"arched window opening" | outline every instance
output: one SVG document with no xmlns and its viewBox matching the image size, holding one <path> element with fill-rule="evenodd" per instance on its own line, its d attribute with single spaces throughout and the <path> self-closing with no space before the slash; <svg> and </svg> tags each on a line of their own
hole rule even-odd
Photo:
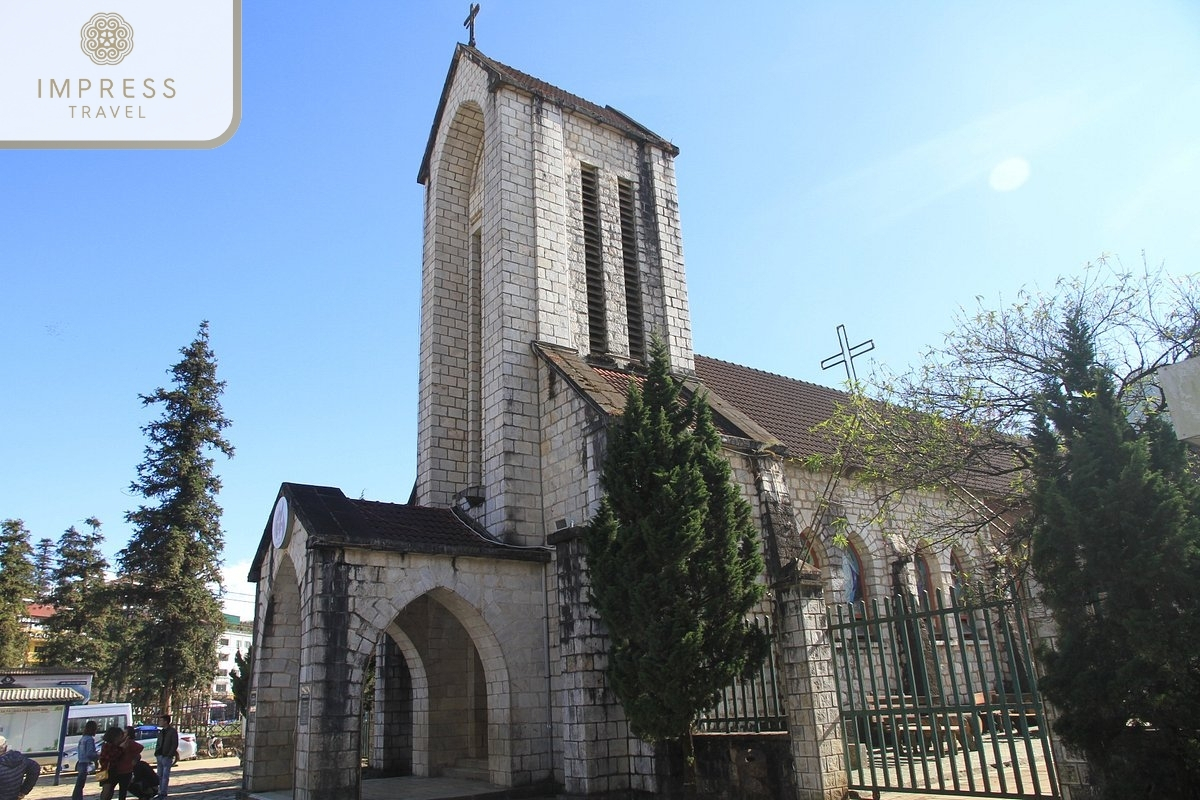
<svg viewBox="0 0 1200 800">
<path fill-rule="evenodd" d="M 976 628 L 973 614 L 963 608 L 970 601 L 967 587 L 968 575 L 959 552 L 953 551 L 950 559 L 951 577 L 951 598 L 954 604 L 960 608 L 959 615 L 961 633 L 964 638 L 971 639 L 976 638 Z"/>
<path fill-rule="evenodd" d="M 931 575 L 931 570 L 927 559 L 921 552 L 914 554 L 914 564 L 917 581 L 917 598 L 920 603 L 932 603 L 934 588 Z"/>
<path fill-rule="evenodd" d="M 847 543 L 842 559 L 843 585 L 843 601 L 850 604 L 856 604 L 862 602 L 865 598 L 862 563 L 857 551 L 852 543 Z"/>
</svg>

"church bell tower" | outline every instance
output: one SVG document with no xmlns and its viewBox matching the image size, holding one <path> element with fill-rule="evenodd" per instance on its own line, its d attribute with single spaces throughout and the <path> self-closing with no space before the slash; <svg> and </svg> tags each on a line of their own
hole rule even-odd
<svg viewBox="0 0 1200 800">
<path fill-rule="evenodd" d="M 693 358 L 674 166 L 678 148 L 609 106 L 599 106 L 484 56 L 473 45 L 458 45 L 451 63 L 417 180 L 425 187 L 416 499 L 419 505 L 462 508 L 494 537 L 525 545 L 545 543 L 540 463 L 543 451 L 536 342 L 571 349 L 595 364 L 624 367 L 644 361 L 652 335 L 665 340 L 675 371 L 692 372 Z"/>
</svg>

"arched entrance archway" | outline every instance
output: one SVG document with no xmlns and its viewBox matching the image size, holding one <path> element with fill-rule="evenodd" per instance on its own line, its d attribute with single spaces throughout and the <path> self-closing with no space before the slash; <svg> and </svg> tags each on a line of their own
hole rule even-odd
<svg viewBox="0 0 1200 800">
<path fill-rule="evenodd" d="M 449 589 L 436 588 L 409 601 L 386 629 L 376 650 L 376 675 L 374 719 L 369 743 L 370 763 L 381 775 L 441 775 L 452 769 L 493 779 L 491 759 L 497 755 L 498 732 L 507 719 L 507 692 L 497 689 L 507 684 L 505 680 L 489 680 L 489 668 L 496 678 L 503 678 L 503 664 L 492 633 L 473 607 Z"/>
</svg>

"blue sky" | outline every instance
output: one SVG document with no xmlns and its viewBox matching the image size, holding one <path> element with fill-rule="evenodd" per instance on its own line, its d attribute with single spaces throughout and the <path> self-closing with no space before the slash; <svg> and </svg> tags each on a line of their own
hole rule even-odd
<svg viewBox="0 0 1200 800">
<path fill-rule="evenodd" d="M 955 313 L 982 298 L 993 306 L 1108 253 L 1134 269 L 1145 259 L 1178 274 L 1195 271 L 1200 203 L 1200 5 L 1184 2 L 591 2 L 483 0 L 476 41 L 483 53 L 600 104 L 611 104 L 681 147 L 677 168 L 695 347 L 699 353 L 814 382 L 838 386 L 844 375 L 818 368 L 837 349 L 836 326 L 845 323 L 852 343 L 873 338 L 871 360 L 901 370 L 952 327 Z M 127 491 L 146 442 L 138 429 L 152 418 L 136 397 L 160 385 L 203 318 L 209 320 L 237 457 L 220 463 L 231 599 L 245 599 L 243 578 L 282 481 L 335 485 L 351 496 L 403 502 L 414 482 L 422 190 L 415 178 L 455 41 L 465 40 L 466 2 L 249 2 L 243 8 L 243 114 L 236 136 L 219 149 L 196 151 L 0 151 L 0 421 L 0 518 L 23 518 L 37 541 L 97 515 L 111 556 L 128 540 L 124 514 L 139 502 Z"/>
</svg>

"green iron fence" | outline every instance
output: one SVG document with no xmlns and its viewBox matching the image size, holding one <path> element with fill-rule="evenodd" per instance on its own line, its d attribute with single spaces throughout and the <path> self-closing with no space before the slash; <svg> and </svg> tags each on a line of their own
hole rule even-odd
<svg viewBox="0 0 1200 800">
<path fill-rule="evenodd" d="M 870 791 L 932 792 L 951 795 L 1023 798 L 1058 797 L 1049 737 L 1023 617 L 1017 600 L 1007 598 L 960 604 L 954 597 L 945 603 L 939 594 L 916 603 L 904 597 L 831 607 L 829 625 L 835 660 L 835 678 L 841 702 L 849 788 Z"/>
<path fill-rule="evenodd" d="M 787 723 L 778 682 L 778 676 L 775 652 L 771 646 L 768 656 L 753 675 L 739 680 L 725 689 L 714 708 L 702 714 L 697 724 L 697 733 L 786 733 Z M 770 617 L 762 615 L 755 617 L 754 622 L 772 638 L 773 632 Z"/>
</svg>

